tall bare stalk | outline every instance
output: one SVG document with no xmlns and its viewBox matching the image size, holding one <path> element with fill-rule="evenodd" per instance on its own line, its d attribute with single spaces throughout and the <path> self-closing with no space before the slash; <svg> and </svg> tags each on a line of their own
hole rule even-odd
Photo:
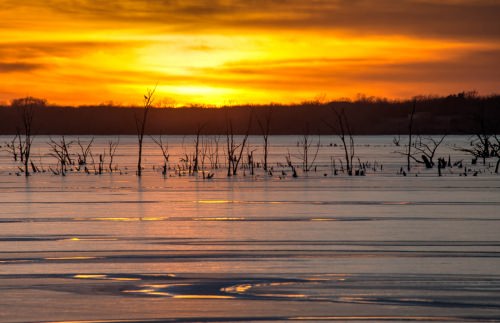
<svg viewBox="0 0 500 323">
<path fill-rule="evenodd" d="M 273 112 L 272 107 L 269 107 L 264 116 L 263 120 L 260 118 L 257 119 L 263 137 L 264 143 L 264 164 L 263 166 L 265 171 L 267 172 L 268 168 L 268 164 L 269 142 L 270 128 L 271 123 L 272 115 Z"/>
<path fill-rule="evenodd" d="M 41 106 L 43 101 L 43 105 L 45 105 L 45 101 L 31 97 L 25 97 L 27 98 L 17 99 L 13 101 L 13 106 L 17 108 L 20 115 L 22 127 L 22 131 L 18 131 L 19 135 L 19 147 L 21 160 L 24 165 L 24 173 L 26 177 L 30 175 L 29 169 L 31 149 L 34 138 L 33 137 L 33 121 L 35 113 L 36 108 Z M 37 170 L 33 166 L 34 171 Z"/>
<path fill-rule="evenodd" d="M 337 129 L 339 138 L 341 139 L 344 150 L 346 166 L 347 172 L 349 176 L 353 176 L 353 159 L 355 154 L 355 150 L 354 139 L 352 135 L 352 131 L 350 126 L 349 121 L 343 108 L 340 112 L 333 108 L 332 110 L 336 117 L 337 126 L 332 125 L 327 123 L 332 129 Z M 348 136 L 348 138 L 345 137 Z"/>
<path fill-rule="evenodd" d="M 158 146 L 161 150 L 163 158 L 162 175 L 166 177 L 168 175 L 169 159 L 170 155 L 169 154 L 169 149 L 168 142 L 164 143 L 162 139 L 162 138 L 161 134 L 158 139 L 151 137 L 152 139 Z"/>
<path fill-rule="evenodd" d="M 84 145 L 80 140 L 80 138 L 77 139 L 77 143 L 80 148 L 81 152 L 81 154 L 79 153 L 77 154 L 78 158 L 78 170 L 80 170 L 81 166 L 84 166 L 84 169 L 86 173 L 90 173 L 89 172 L 87 165 L 88 161 L 87 159 L 90 154 L 91 156 L 91 148 L 94 141 L 94 137 L 92 137 L 92 138 L 88 144 Z"/>
<path fill-rule="evenodd" d="M 73 143 L 73 141 L 67 142 L 64 136 L 62 136 L 61 140 L 58 142 L 50 138 L 49 146 L 51 147 L 51 151 L 50 155 L 54 157 L 58 160 L 58 164 L 60 167 L 60 171 L 52 171 L 56 174 L 64 176 L 66 175 L 68 165 L 72 165 L 72 161 L 70 153 L 70 147 Z"/>
<path fill-rule="evenodd" d="M 298 157 L 302 162 L 302 168 L 303 172 L 309 172 L 313 167 L 318 155 L 321 144 L 320 136 L 315 144 L 310 138 L 309 133 L 305 133 L 307 134 L 303 135 L 299 142 L 299 145 L 301 149 L 300 155 Z M 311 151 L 314 147 L 316 150 Z M 313 152 L 313 154 L 310 153 Z"/>
<path fill-rule="evenodd" d="M 242 158 L 243 153 L 247 142 L 250 131 L 252 119 L 252 112 L 249 117 L 247 128 L 246 132 L 241 143 L 242 144 L 236 144 L 234 138 L 234 133 L 231 119 L 226 115 L 226 136 L 228 167 L 227 175 L 228 177 L 237 175 L 237 171 Z"/>
<path fill-rule="evenodd" d="M 110 158 L 108 167 L 110 172 L 113 172 L 113 164 L 115 153 L 120 141 L 119 137 L 116 142 L 111 140 L 108 143 L 108 153 Z"/>
<path fill-rule="evenodd" d="M 409 124 L 408 127 L 409 131 L 408 133 L 409 137 L 409 141 L 407 149 L 407 170 L 410 171 L 411 169 L 411 164 L 410 164 L 412 153 L 411 151 L 412 147 L 412 138 L 413 132 L 412 134 L 413 128 L 413 121 L 416 108 L 416 100 L 414 100 L 410 116 Z"/>
<path fill-rule="evenodd" d="M 143 140 L 146 127 L 147 120 L 148 114 L 153 104 L 156 87 L 148 90 L 144 97 L 142 112 L 142 116 L 139 116 L 137 112 L 134 114 L 137 134 L 138 142 L 138 155 L 137 172 L 137 176 L 141 177 L 142 173 L 142 160 Z"/>
<path fill-rule="evenodd" d="M 203 125 L 198 124 L 196 133 L 195 146 L 195 152 L 193 160 L 193 172 L 198 172 L 199 168 L 199 163 L 200 143 L 200 136 L 202 131 L 206 124 L 201 124 Z"/>
</svg>

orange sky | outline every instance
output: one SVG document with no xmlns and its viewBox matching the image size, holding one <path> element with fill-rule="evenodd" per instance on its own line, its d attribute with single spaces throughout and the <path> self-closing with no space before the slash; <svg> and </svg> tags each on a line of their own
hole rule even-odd
<svg viewBox="0 0 500 323">
<path fill-rule="evenodd" d="M 96 104 L 110 101 L 123 104 L 138 104 L 147 88 L 158 84 L 156 98 L 159 103 L 180 105 L 194 103 L 221 105 L 242 103 L 297 102 L 323 97 L 330 99 L 355 96 L 359 93 L 392 98 L 406 98 L 419 94 L 445 94 L 466 90 L 476 90 L 483 94 L 498 93 L 500 88 L 500 2 L 496 0 L 286 0 L 279 1 L 259 0 L 110 0 L 104 1 L 82 0 L 0 0 L 0 101 L 7 102 L 13 98 L 29 95 L 44 98 L 56 104 Z"/>
</svg>

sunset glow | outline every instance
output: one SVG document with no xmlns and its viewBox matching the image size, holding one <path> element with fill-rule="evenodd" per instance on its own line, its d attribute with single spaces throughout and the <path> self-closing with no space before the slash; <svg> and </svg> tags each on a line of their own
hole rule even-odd
<svg viewBox="0 0 500 323">
<path fill-rule="evenodd" d="M 246 103 L 297 102 L 323 97 L 329 99 L 344 97 L 354 98 L 358 93 L 393 98 L 406 98 L 419 94 L 445 94 L 465 90 L 477 90 L 483 94 L 497 92 L 500 87 L 500 5 L 497 1 L 483 0 L 469 1 L 439 0 L 367 1 L 292 0 L 284 2 L 225 0 L 150 1 L 114 0 L 103 2 L 84 0 L 18 1 L 2 0 L 0 4 L 0 75 L 2 82 L 0 101 L 7 102 L 14 98 L 28 95 L 45 98 L 52 103 L 73 105 L 112 102 L 125 105 L 138 103 L 146 89 L 157 85 L 157 103 L 169 106 L 177 106 L 191 103 L 217 105 Z"/>
</svg>

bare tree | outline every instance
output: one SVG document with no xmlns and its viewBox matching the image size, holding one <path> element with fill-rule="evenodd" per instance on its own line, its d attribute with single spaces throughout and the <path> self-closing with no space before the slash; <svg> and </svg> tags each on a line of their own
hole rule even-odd
<svg viewBox="0 0 500 323">
<path fill-rule="evenodd" d="M 496 144 L 495 142 L 494 147 L 495 154 L 497 158 L 496 166 L 495 169 L 495 173 L 497 174 L 499 173 L 500 161 L 500 138 L 496 135 L 494 135 L 494 139 L 496 140 Z"/>
<path fill-rule="evenodd" d="M 188 172 L 188 175 L 192 175 L 193 164 L 193 160 L 194 156 L 188 153 L 184 144 L 184 140 L 183 138 L 182 145 L 182 146 L 184 150 L 183 155 L 184 156 L 180 158 L 180 161 L 182 168 L 183 169 L 179 168 L 179 176 L 181 176 L 183 172 Z"/>
<path fill-rule="evenodd" d="M 316 142 L 310 138 L 308 131 L 301 138 L 298 143 L 298 145 L 300 148 L 300 154 L 296 157 L 301 160 L 302 164 L 302 171 L 307 173 L 312 169 L 316 160 L 321 145 L 321 141 L 319 136 Z M 315 150 L 312 151 L 313 147 Z"/>
<path fill-rule="evenodd" d="M 209 157 L 210 151 L 210 147 L 212 143 L 212 141 L 206 138 L 202 138 L 201 142 L 200 159 L 201 168 L 203 179 L 209 178 L 213 178 L 213 173 L 208 172 L 208 174 L 206 173 L 205 168 L 205 161 L 207 158 L 210 159 Z"/>
<path fill-rule="evenodd" d="M 65 177 L 67 170 L 67 166 L 72 164 L 72 160 L 70 156 L 70 152 L 69 151 L 70 147 L 73 143 L 72 141 L 66 142 L 65 138 L 66 137 L 62 136 L 61 140 L 58 142 L 50 138 L 49 146 L 51 147 L 51 151 L 50 155 L 54 157 L 58 160 L 58 164 L 61 170 L 57 172 L 53 170 L 54 174 L 59 174 Z"/>
<path fill-rule="evenodd" d="M 263 166 L 265 171 L 267 172 L 268 168 L 268 160 L 269 142 L 270 128 L 273 111 L 272 107 L 269 107 L 266 111 L 265 115 L 264 116 L 262 121 L 260 117 L 257 119 L 264 141 L 264 164 Z"/>
<path fill-rule="evenodd" d="M 487 164 L 486 163 L 486 158 L 493 157 L 492 153 L 493 149 L 492 142 L 491 144 L 492 135 L 483 133 L 477 133 L 472 139 L 470 144 L 470 148 L 464 148 L 466 147 L 459 148 L 459 150 L 470 154 L 476 159 L 481 158 L 483 161 L 483 165 Z"/>
<path fill-rule="evenodd" d="M 99 160 L 98 169 L 98 173 L 100 176 L 103 172 L 104 168 L 104 165 L 106 153 L 105 150 L 103 154 L 99 154 Z"/>
<path fill-rule="evenodd" d="M 77 152 L 78 164 L 78 171 L 83 166 L 85 170 L 86 174 L 87 173 L 89 172 L 87 166 L 88 161 L 87 160 L 88 157 L 91 153 L 91 148 L 94 141 L 94 137 L 93 136 L 89 143 L 85 145 L 81 142 L 80 138 L 77 139 L 77 143 L 80 148 L 82 154 L 78 153 Z"/>
<path fill-rule="evenodd" d="M 411 110 L 409 123 L 408 128 L 409 142 L 407 148 L 407 155 L 406 153 L 407 159 L 407 170 L 410 171 L 411 169 L 410 160 L 411 162 L 412 154 L 411 150 L 412 146 L 413 124 L 414 116 L 416 108 L 416 98 L 413 102 L 412 110 Z"/>
<path fill-rule="evenodd" d="M 410 156 L 411 159 L 418 163 L 425 164 L 426 168 L 433 168 L 435 164 L 433 159 L 434 159 L 436 151 L 444 140 L 446 136 L 445 134 L 438 139 L 431 137 L 427 137 L 423 138 L 419 136 L 418 141 L 419 143 L 414 145 L 414 151 Z M 419 158 L 415 155 L 420 155 Z"/>
<path fill-rule="evenodd" d="M 5 147 L 3 150 L 9 153 L 12 157 L 15 162 L 19 161 L 18 160 L 18 146 L 16 146 L 16 140 L 18 139 L 19 135 L 19 133 L 16 133 L 16 134 L 10 142 L 5 142 Z"/>
<path fill-rule="evenodd" d="M 395 137 L 393 138 L 393 142 L 395 146 L 399 147 L 400 145 L 401 135 L 400 137 L 399 133 L 397 138 Z"/>
<path fill-rule="evenodd" d="M 46 101 L 39 99 L 31 97 L 16 99 L 12 101 L 12 106 L 16 108 L 20 115 L 22 127 L 21 131 L 17 131 L 20 133 L 19 137 L 19 145 L 21 161 L 23 162 L 24 166 L 24 172 L 26 177 L 30 175 L 29 169 L 31 149 L 34 138 L 33 135 L 33 121 L 36 109 L 40 107 L 45 105 Z M 36 171 L 35 166 L 32 170 Z"/>
<path fill-rule="evenodd" d="M 237 148 L 236 146 L 235 148 L 234 138 L 234 134 L 233 129 L 232 122 L 228 117 L 226 114 L 226 136 L 227 158 L 228 162 L 227 167 L 227 175 L 229 178 L 232 174 L 232 164 L 234 160 L 235 156 L 235 152 Z"/>
<path fill-rule="evenodd" d="M 154 98 L 154 94 L 156 89 L 156 85 L 154 89 L 148 89 L 146 95 L 145 93 L 144 98 L 142 112 L 142 116 L 139 116 L 138 113 L 134 113 L 137 134 L 138 140 L 138 157 L 137 172 L 137 176 L 142 176 L 142 158 L 143 140 L 146 127 L 147 120 L 148 114 L 153 104 Z"/>
<path fill-rule="evenodd" d="M 108 153 L 110 158 L 108 167 L 110 172 L 113 172 L 113 164 L 115 153 L 120 141 L 119 137 L 116 142 L 111 140 L 108 143 Z"/>
<path fill-rule="evenodd" d="M 287 166 L 291 168 L 293 175 L 291 175 L 295 178 L 299 177 L 298 176 L 296 171 L 296 167 L 293 165 L 290 152 L 288 151 L 286 156 L 285 156 L 287 164 Z"/>
<path fill-rule="evenodd" d="M 214 136 L 213 140 L 210 140 L 210 144 L 208 145 L 208 149 L 207 156 L 210 162 L 210 167 L 213 169 L 218 169 L 219 167 L 219 145 L 220 137 L 218 136 Z"/>
<path fill-rule="evenodd" d="M 206 124 L 198 124 L 196 133 L 195 146 L 195 152 L 193 160 L 193 172 L 198 172 L 199 168 L 199 163 L 200 143 L 200 135 L 202 131 Z"/>
<path fill-rule="evenodd" d="M 228 169 L 227 176 L 233 176 L 237 175 L 237 170 L 243 154 L 248 138 L 251 126 L 252 118 L 252 114 L 250 113 L 247 129 L 242 141 L 241 144 L 236 144 L 234 138 L 234 133 L 233 129 L 232 120 L 226 115 L 226 139 L 227 149 Z"/>
<path fill-rule="evenodd" d="M 169 149 L 168 142 L 164 143 L 162 139 L 162 137 L 160 134 L 159 139 L 155 139 L 154 137 L 151 137 L 152 139 L 158 146 L 161 150 L 163 158 L 163 164 L 162 169 L 163 167 L 162 173 L 165 178 L 168 174 L 169 160 L 170 155 L 169 154 Z"/>
<path fill-rule="evenodd" d="M 247 147 L 247 157 L 248 167 L 250 170 L 250 174 L 253 176 L 255 174 L 254 170 L 255 166 L 254 157 L 254 153 L 256 149 L 253 149 L 253 151 L 249 145 Z"/>
<path fill-rule="evenodd" d="M 332 125 L 327 123 L 330 128 L 338 130 L 338 135 L 342 142 L 344 150 L 346 166 L 347 172 L 349 176 L 353 176 L 353 160 L 355 153 L 355 149 L 354 140 L 352 135 L 352 131 L 350 126 L 349 121 L 343 108 L 339 113 L 335 108 L 331 108 L 336 117 L 337 126 Z M 348 136 L 348 138 L 345 137 Z"/>
<path fill-rule="evenodd" d="M 457 149 L 470 154 L 476 159 L 481 158 L 484 166 L 486 163 L 486 159 L 495 156 L 495 151 L 494 146 L 492 141 L 494 138 L 494 133 L 492 125 L 487 122 L 489 121 L 484 114 L 484 109 L 482 109 L 480 113 L 477 115 L 475 117 L 478 126 L 474 135 L 471 139 L 470 147 L 462 147 Z"/>
</svg>

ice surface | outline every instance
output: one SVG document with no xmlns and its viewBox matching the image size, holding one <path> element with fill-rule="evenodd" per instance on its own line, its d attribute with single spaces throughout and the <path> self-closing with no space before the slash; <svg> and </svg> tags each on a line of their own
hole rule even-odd
<svg viewBox="0 0 500 323">
<path fill-rule="evenodd" d="M 102 322 L 283 321 L 500 321 L 500 177 L 481 165 L 470 165 L 470 157 L 452 149 L 452 145 L 467 145 L 467 137 L 449 137 L 438 155 L 462 161 L 472 172 L 478 170 L 478 176 L 461 176 L 465 169 L 449 168 L 438 178 L 436 169 L 426 170 L 418 166 L 406 177 L 397 174 L 405 161 L 390 137 L 356 137 L 356 149 L 361 161 L 383 164 L 383 170 L 371 171 L 365 177 L 332 176 L 331 158 L 343 158 L 336 137 L 322 137 L 316 170 L 293 179 L 288 168 L 280 168 L 288 151 L 299 165 L 297 137 L 271 137 L 271 160 L 276 173 L 271 177 L 258 168 L 253 178 L 247 170 L 227 179 L 223 165 L 212 180 L 203 180 L 201 174 L 178 176 L 173 169 L 167 179 L 160 174 L 161 152 L 149 141 L 145 153 L 145 174 L 141 179 L 134 175 L 136 145 L 134 137 L 122 137 L 115 158 L 120 172 L 92 175 L 70 172 L 65 177 L 44 173 L 25 178 L 14 174 L 19 171 L 6 152 L 0 154 L 0 320 L 5 322 L 94 321 Z M 168 137 L 172 166 L 193 149 L 193 137 Z M 45 168 L 56 167 L 54 158 L 49 155 L 46 137 L 36 137 L 34 161 Z M 97 137 L 94 148 L 95 154 L 105 150 L 108 141 L 117 138 Z M 256 161 L 261 159 L 260 137 L 251 137 Z M 225 143 L 221 137 L 221 155 Z"/>
</svg>

